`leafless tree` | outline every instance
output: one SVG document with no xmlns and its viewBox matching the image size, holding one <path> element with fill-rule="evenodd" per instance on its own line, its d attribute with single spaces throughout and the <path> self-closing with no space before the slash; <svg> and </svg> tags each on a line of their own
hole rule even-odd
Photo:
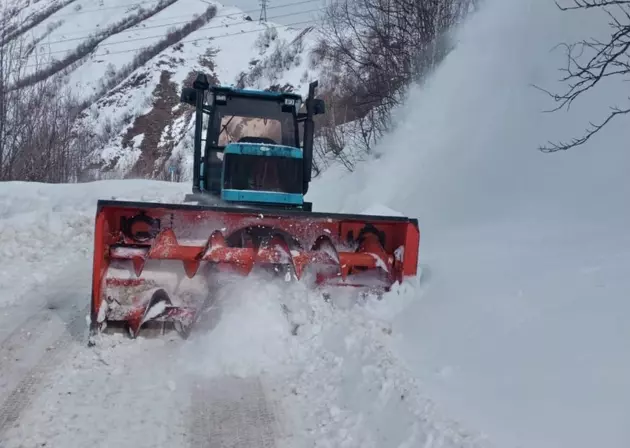
<svg viewBox="0 0 630 448">
<path fill-rule="evenodd" d="M 20 118 L 26 132 L 21 135 L 19 145 L 14 148 L 15 157 L 11 166 L 10 178 L 29 181 L 51 182 L 55 183 L 76 181 L 77 171 L 81 165 L 81 158 L 83 153 L 74 143 L 73 125 L 76 118 L 78 106 L 68 91 L 51 83 L 38 84 L 36 89 L 31 90 L 19 104 L 20 112 Z"/>
<path fill-rule="evenodd" d="M 11 88 L 17 77 L 24 71 L 25 60 L 21 57 L 24 53 L 25 47 L 23 39 L 15 39 L 9 40 L 8 36 L 11 30 L 10 23 L 11 16 L 3 8 L 0 12 L 0 40 L 3 44 L 0 48 L 0 179 L 5 179 L 10 176 L 11 169 L 16 155 L 14 149 L 19 143 L 25 127 L 21 119 L 21 111 L 19 105 L 21 98 L 19 92 Z"/>
<path fill-rule="evenodd" d="M 558 105 L 550 111 L 556 111 L 565 107 L 569 109 L 572 103 L 587 91 L 596 88 L 609 78 L 618 77 L 625 79 L 630 78 L 630 0 L 573 0 L 571 6 L 561 6 L 556 2 L 557 6 L 564 11 L 596 9 L 601 9 L 605 11 L 610 19 L 611 36 L 605 42 L 596 39 L 591 39 L 569 44 L 561 44 L 566 49 L 567 59 L 567 66 L 562 70 L 565 74 L 561 81 L 567 83 L 567 90 L 562 93 L 553 93 L 538 87 L 550 95 Z M 612 106 L 607 116 L 598 123 L 591 122 L 582 136 L 555 143 L 550 142 L 546 145 L 539 148 L 542 152 L 554 152 L 567 150 L 585 143 L 617 117 L 630 113 L 630 96 L 627 99 L 629 103 L 624 107 Z"/>
<path fill-rule="evenodd" d="M 349 121 L 359 120 L 364 134 L 370 137 L 365 148 L 368 152 L 375 141 L 391 128 L 391 111 L 403 102 L 407 90 L 412 83 L 419 82 L 428 75 L 452 48 L 448 33 L 465 18 L 475 7 L 474 0 L 339 0 L 328 7 L 325 13 L 322 35 L 313 53 L 313 64 L 323 68 L 326 74 L 321 84 L 327 88 L 328 102 L 341 109 L 336 111 L 335 116 L 346 120 L 333 123 L 337 125 Z"/>
<path fill-rule="evenodd" d="M 29 43 L 25 36 L 20 35 L 12 38 L 6 34 L 11 30 L 10 23 L 11 16 L 3 14 L 0 17 L 0 39 L 3 43 L 0 47 L 0 180 L 20 180 L 50 182 L 66 182 L 76 180 L 81 167 L 83 151 L 78 150 L 77 140 L 73 134 L 73 124 L 80 109 L 70 92 L 59 79 L 50 78 L 21 88 L 16 88 L 28 73 L 28 69 L 33 67 L 33 60 L 37 66 L 36 54 L 27 59 Z"/>
</svg>

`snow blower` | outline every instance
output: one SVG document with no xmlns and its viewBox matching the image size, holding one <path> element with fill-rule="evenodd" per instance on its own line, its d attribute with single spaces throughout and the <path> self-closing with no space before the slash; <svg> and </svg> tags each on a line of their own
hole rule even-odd
<svg viewBox="0 0 630 448">
<path fill-rule="evenodd" d="M 311 281 L 313 286 L 347 286 L 385 291 L 406 277 L 416 275 L 420 235 L 417 220 L 398 217 L 352 215 L 312 212 L 312 204 L 304 201 L 311 177 L 314 125 L 313 116 L 326 112 L 323 100 L 314 98 L 317 82 L 311 83 L 306 100 L 293 93 L 247 90 L 209 85 L 206 75 L 200 74 L 191 87 L 182 89 L 181 102 L 195 107 L 195 127 L 192 194 L 186 195 L 183 204 L 144 203 L 107 200 L 98 200 L 95 225 L 90 334 L 94 335 L 110 327 L 125 328 L 133 339 L 144 328 L 155 325 L 164 329 L 167 324 L 186 337 L 198 316 L 211 301 L 224 273 L 247 275 L 258 269 L 282 275 L 288 280 Z"/>
</svg>

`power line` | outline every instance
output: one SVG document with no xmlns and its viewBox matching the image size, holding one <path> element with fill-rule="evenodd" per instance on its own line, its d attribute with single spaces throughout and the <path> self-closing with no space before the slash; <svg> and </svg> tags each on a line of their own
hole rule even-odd
<svg viewBox="0 0 630 448">
<path fill-rule="evenodd" d="M 228 37 L 264 31 L 268 28 L 264 27 L 256 30 L 244 31 L 236 33 L 231 33 L 223 35 L 212 37 L 201 38 L 189 40 L 184 40 L 177 42 L 177 44 L 182 43 L 192 43 L 204 41 L 210 41 L 221 38 L 226 38 Z M 108 56 L 114 54 L 118 54 L 132 52 L 139 50 L 146 47 L 139 47 L 134 49 L 128 50 L 123 50 L 116 52 L 105 53 L 98 55 L 93 56 L 98 57 Z M 312 23 L 310 20 L 308 21 L 295 22 L 285 25 L 278 25 L 281 27 L 288 27 L 303 24 Z"/>
<path fill-rule="evenodd" d="M 133 31 L 138 29 L 142 30 L 167 27 L 182 24 L 186 24 L 190 22 L 190 19 L 185 21 L 172 22 L 162 25 L 156 25 L 141 27 L 137 25 L 127 29 L 123 32 Z M 77 37 L 46 42 L 47 46 L 48 45 L 73 41 L 83 40 L 94 35 L 91 33 L 81 37 Z M 301 0 L 303 1 L 294 2 L 286 4 L 270 7 L 267 9 L 278 9 L 310 3 L 312 3 L 312 0 Z M 217 18 L 230 17 L 241 13 L 234 12 L 234 13 L 216 15 L 211 20 Z M 243 14 L 257 12 L 258 8 L 250 10 L 242 11 Z M 184 15 L 174 17 L 185 17 Z M 92 31 L 101 31 L 96 29 L 95 29 Z"/>
<path fill-rule="evenodd" d="M 172 44 L 172 45 L 192 43 L 204 41 L 212 41 L 217 39 L 259 32 L 264 31 L 269 28 L 264 27 L 259 29 L 226 34 L 218 36 L 200 38 L 189 40 L 182 40 Z M 106 57 L 112 55 L 134 52 L 144 49 L 148 47 L 138 47 L 131 49 L 99 54 L 93 54 L 92 57 Z M 297 25 L 308 24 L 312 24 L 312 21 L 308 20 L 305 21 L 295 22 L 284 25 L 277 25 L 278 28 L 285 28 Z M 25 68 L 38 67 L 34 64 L 32 65 L 26 65 Z"/>
<path fill-rule="evenodd" d="M 181 24 L 187 24 L 191 22 L 189 21 L 172 22 L 167 24 L 150 26 L 140 28 L 141 30 L 163 28 Z M 273 19 L 320 11 L 323 9 L 319 8 L 310 10 L 291 13 L 270 17 Z M 112 45 L 125 42 L 149 39 L 164 36 L 162 35 L 156 35 L 152 36 L 130 39 L 126 39 L 123 41 L 118 41 L 110 43 L 106 43 L 101 45 Z M 46 45 L 50 45 L 64 42 L 84 40 L 92 35 L 90 35 L 80 38 L 74 38 L 58 40 L 59 41 L 46 42 Z M 232 26 L 242 25 L 244 23 L 236 23 L 232 24 L 226 24 L 200 28 L 200 30 L 229 27 Z M 215 16 L 209 20 L 214 20 L 215 18 L 228 17 L 234 14 L 230 14 L 226 15 L 221 15 Z M 311 0 L 297 2 L 289 5 L 295 5 L 307 3 L 311 3 Z M 116 34 L 120 34 L 136 30 L 138 28 L 131 28 Z M 60 50 L 58 51 L 51 52 L 51 54 L 65 52 L 69 50 Z"/>
<path fill-rule="evenodd" d="M 159 35 L 154 35 L 122 40 L 111 42 L 101 43 L 97 46 L 102 47 L 131 42 L 160 38 L 164 37 L 164 33 Z M 196 32 L 203 30 L 209 30 L 223 28 L 228 28 L 234 26 L 242 26 L 244 23 L 236 23 L 232 24 L 228 24 L 208 26 L 200 27 Z M 289 13 L 271 17 L 271 19 L 286 17 L 321 11 L 323 9 L 312 9 L 293 13 Z M 63 53 L 67 53 L 73 50 L 57 50 L 55 51 L 47 52 L 46 55 L 58 54 Z M 189 23 L 188 21 L 183 23 Z M 236 34 L 242 34 L 241 32 Z M 29 59 L 27 57 L 23 59 Z"/>
</svg>

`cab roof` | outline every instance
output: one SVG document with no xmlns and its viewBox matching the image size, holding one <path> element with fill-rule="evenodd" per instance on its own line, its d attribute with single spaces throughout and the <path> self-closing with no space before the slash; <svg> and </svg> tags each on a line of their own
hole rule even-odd
<svg viewBox="0 0 630 448">
<path fill-rule="evenodd" d="M 214 94 L 221 93 L 228 94 L 232 96 L 245 97 L 250 97 L 273 100 L 292 99 L 301 101 L 302 97 L 298 94 L 286 92 L 265 91 L 259 90 L 241 89 L 225 86 L 211 86 L 210 89 Z"/>
</svg>

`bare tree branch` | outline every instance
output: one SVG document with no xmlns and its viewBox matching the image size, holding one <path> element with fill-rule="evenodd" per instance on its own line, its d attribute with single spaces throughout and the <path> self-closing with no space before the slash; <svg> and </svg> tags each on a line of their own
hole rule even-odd
<svg viewBox="0 0 630 448">
<path fill-rule="evenodd" d="M 588 91 L 594 89 L 604 80 L 615 77 L 630 78 L 630 0 L 573 0 L 573 6 L 561 6 L 556 2 L 557 6 L 564 11 L 584 9 L 600 8 L 607 13 L 611 20 L 609 24 L 612 31 L 607 43 L 596 39 L 584 40 L 580 42 L 571 44 L 560 44 L 566 49 L 567 57 L 567 66 L 561 70 L 567 74 L 559 80 L 567 83 L 568 87 L 564 93 L 553 93 L 538 86 L 534 86 L 548 95 L 559 105 L 547 112 L 555 112 L 565 107 L 569 109 L 572 103 Z M 585 143 L 593 136 L 599 132 L 615 118 L 630 113 L 630 106 L 623 108 L 613 106 L 607 117 L 598 124 L 590 123 L 582 137 L 572 139 L 567 142 L 552 143 L 538 148 L 547 153 L 570 149 Z M 610 7 L 615 7 L 617 15 L 613 13 Z"/>
<path fill-rule="evenodd" d="M 376 141 L 391 128 L 391 111 L 403 102 L 409 86 L 427 76 L 451 49 L 444 38 L 445 34 L 462 21 L 475 7 L 473 0 L 339 0 L 326 9 L 321 38 L 315 51 L 315 62 L 324 72 L 323 86 L 328 87 L 326 100 L 335 108 L 344 109 L 345 113 L 333 114 L 338 121 L 324 125 L 333 126 L 359 120 L 356 132 L 363 137 L 358 139 L 331 138 L 336 132 L 325 131 L 324 142 L 328 142 L 328 153 L 337 154 L 340 158 L 345 155 L 338 150 L 340 142 L 352 141 L 368 154 Z"/>
<path fill-rule="evenodd" d="M 65 86 L 57 79 L 50 78 L 27 86 L 16 88 L 29 75 L 26 56 L 32 47 L 27 35 L 12 36 L 8 34 L 12 28 L 11 21 L 16 19 L 17 15 L 1 14 L 0 19 L 0 61 L 0 181 L 18 180 L 48 182 L 67 182 L 76 181 L 83 166 L 84 153 L 74 132 L 73 126 L 81 108 Z M 37 65 L 37 53 L 29 59 Z"/>
<path fill-rule="evenodd" d="M 589 1 L 585 0 L 574 0 L 574 6 L 564 7 L 559 5 L 559 4 L 556 0 L 555 3 L 559 9 L 563 11 L 581 9 L 599 8 L 607 6 L 624 5 L 630 4 L 630 0 L 593 0 Z"/>
</svg>

